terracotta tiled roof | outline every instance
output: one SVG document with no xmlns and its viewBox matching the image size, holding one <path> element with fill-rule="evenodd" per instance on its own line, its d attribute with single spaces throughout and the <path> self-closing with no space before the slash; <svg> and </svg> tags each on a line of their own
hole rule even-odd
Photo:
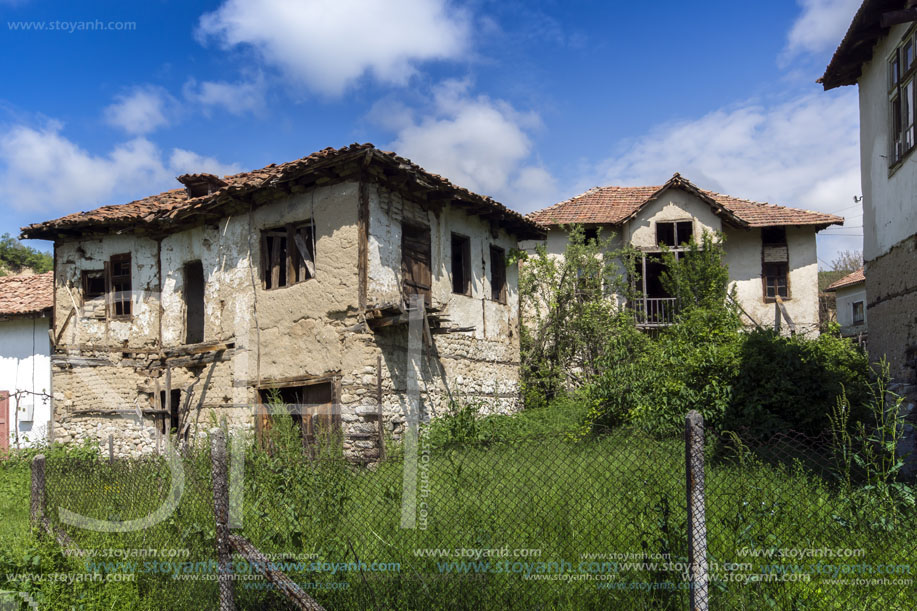
<svg viewBox="0 0 917 611">
<path fill-rule="evenodd" d="M 843 40 L 839 45 L 824 73 L 817 81 L 822 84 L 826 91 L 840 86 L 856 84 L 860 76 L 863 63 L 870 61 L 876 41 L 888 33 L 889 28 L 881 26 L 882 14 L 903 9 L 908 5 L 904 0 L 864 0 L 854 17 Z"/>
<path fill-rule="evenodd" d="M 835 291 L 838 289 L 854 285 L 865 282 L 864 268 L 860 268 L 852 273 L 838 280 L 826 287 L 825 291 Z"/>
<path fill-rule="evenodd" d="M 410 174 L 421 188 L 446 192 L 453 198 L 473 209 L 477 214 L 484 215 L 500 223 L 521 237 L 534 238 L 542 236 L 545 230 L 531 220 L 494 200 L 453 184 L 448 179 L 428 172 L 414 163 L 391 152 L 384 152 L 367 143 L 352 145 L 338 149 L 327 148 L 296 160 L 278 165 L 272 164 L 261 169 L 223 177 L 225 185 L 208 194 L 190 198 L 187 189 L 175 189 L 125 204 L 106 206 L 22 228 L 22 238 L 52 239 L 62 231 L 79 231 L 92 227 L 130 227 L 138 224 L 167 225 L 205 211 L 211 211 L 220 206 L 264 188 L 295 179 L 312 171 L 362 159 L 364 167 L 374 163 L 383 164 L 389 171 Z M 186 183 L 202 178 L 216 179 L 208 175 L 188 174 L 178 178 Z"/>
<path fill-rule="evenodd" d="M 53 304 L 53 271 L 41 274 L 9 276 L 0 277 L 0 317 L 19 316 L 42 313 L 51 309 Z"/>
<path fill-rule="evenodd" d="M 533 220 L 543 225 L 576 224 L 607 224 L 618 225 L 632 218 L 642 206 L 657 198 L 667 189 L 678 188 L 692 192 L 736 224 L 745 227 L 759 227 L 793 225 L 805 225 L 826 226 L 834 224 L 843 224 L 843 218 L 835 215 L 756 202 L 697 188 L 693 184 L 676 173 L 666 184 L 660 186 L 638 187 L 596 187 L 584 193 L 529 215 Z"/>
</svg>

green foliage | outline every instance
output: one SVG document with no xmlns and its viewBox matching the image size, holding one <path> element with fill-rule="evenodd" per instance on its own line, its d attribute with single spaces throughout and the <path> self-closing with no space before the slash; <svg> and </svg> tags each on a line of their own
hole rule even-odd
<svg viewBox="0 0 917 611">
<path fill-rule="evenodd" d="M 51 270 L 53 266 L 53 259 L 51 255 L 25 245 L 5 232 L 0 238 L 0 276 L 10 273 L 17 274 L 29 268 L 37 273 L 43 273 Z"/>
<path fill-rule="evenodd" d="M 742 336 L 740 354 L 741 366 L 734 383 L 734 406 L 723 424 L 729 428 L 752 428 L 760 435 L 767 436 L 781 430 L 791 429 L 814 436 L 829 430 L 831 414 L 838 396 L 845 390 L 850 403 L 852 421 L 860 421 L 866 417 L 871 373 L 867 357 L 851 340 L 825 333 L 813 340 L 803 336 L 781 337 L 771 330 L 756 330 Z"/>
<path fill-rule="evenodd" d="M 846 391 L 840 394 L 830 418 L 832 445 L 835 455 L 836 473 L 842 484 L 842 489 L 849 495 L 853 515 L 860 520 L 867 520 L 877 512 L 882 516 L 881 520 L 868 524 L 874 528 L 891 531 L 898 524 L 901 511 L 914 508 L 917 501 L 914 488 L 898 480 L 904 463 L 898 452 L 907 420 L 903 407 L 903 398 L 889 390 L 890 377 L 888 362 L 882 359 L 876 380 L 868 385 L 870 396 L 864 407 L 869 416 L 860 420 L 852 420 L 853 407 Z"/>
<path fill-rule="evenodd" d="M 599 363 L 600 372 L 584 391 L 591 408 L 587 420 L 596 433 L 628 422 L 657 436 L 676 435 L 682 431 L 684 414 L 693 409 L 701 412 L 709 426 L 719 429 L 737 429 L 758 438 L 789 429 L 813 435 L 827 431 L 835 399 L 845 388 L 850 399 L 854 421 L 864 419 L 870 370 L 866 356 L 851 341 L 826 333 L 814 340 L 803 336 L 783 337 L 769 330 L 743 331 L 734 296 L 730 294 L 728 270 L 724 264 L 722 240 L 705 233 L 701 244 L 691 243 L 677 261 L 673 252 L 665 253 L 667 270 L 662 279 L 667 290 L 678 298 L 679 308 L 675 324 L 659 332 L 652 340 L 624 324 L 613 328 L 616 335 L 606 346 Z"/>
<path fill-rule="evenodd" d="M 520 292 L 523 314 L 526 320 L 521 333 L 522 391 L 526 408 L 543 406 L 593 377 L 598 371 L 596 365 L 600 360 L 617 327 L 616 318 L 621 315 L 615 300 L 608 297 L 627 294 L 629 287 L 624 281 L 622 263 L 633 257 L 630 251 L 613 250 L 611 237 L 586 239 L 581 226 L 570 227 L 569 238 L 563 257 L 550 256 L 542 245 L 538 247 L 534 255 L 520 257 Z"/>
</svg>

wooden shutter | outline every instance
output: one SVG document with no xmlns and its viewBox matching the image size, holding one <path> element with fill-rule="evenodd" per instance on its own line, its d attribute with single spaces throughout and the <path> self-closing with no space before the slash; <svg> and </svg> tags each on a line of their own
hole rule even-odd
<svg viewBox="0 0 917 611">
<path fill-rule="evenodd" d="M 427 306 L 431 303 L 432 278 L 430 232 L 429 227 L 419 227 L 408 225 L 402 225 L 402 264 L 403 286 L 405 297 L 414 294 L 424 295 Z"/>
</svg>

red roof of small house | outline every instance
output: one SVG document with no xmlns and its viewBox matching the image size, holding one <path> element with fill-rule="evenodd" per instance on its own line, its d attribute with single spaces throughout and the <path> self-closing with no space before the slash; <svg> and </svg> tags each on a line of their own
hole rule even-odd
<svg viewBox="0 0 917 611">
<path fill-rule="evenodd" d="M 205 193 L 195 197 L 185 188 L 174 189 L 125 204 L 105 206 L 22 228 L 22 238 L 55 239 L 58 235 L 77 233 L 91 228 L 130 229 L 142 225 L 151 227 L 167 228 L 179 221 L 205 217 L 221 206 L 244 198 L 259 190 L 278 187 L 314 172 L 332 172 L 346 165 L 375 170 L 382 176 L 399 178 L 401 184 L 408 184 L 419 193 L 435 193 L 435 201 L 450 201 L 474 214 L 493 221 L 521 238 L 541 238 L 545 230 L 530 219 L 487 196 L 480 195 L 452 183 L 444 177 L 430 173 L 407 159 L 375 148 L 371 143 L 352 145 L 338 149 L 327 148 L 297 160 L 220 178 L 209 174 L 186 174 L 177 179 L 187 186 L 203 184 L 208 186 Z"/>
<path fill-rule="evenodd" d="M 859 284 L 865 282 L 864 268 L 861 268 L 842 278 L 834 282 L 824 289 L 826 291 L 835 291 L 839 289 Z"/>
<path fill-rule="evenodd" d="M 809 225 L 824 227 L 834 224 L 843 224 L 843 218 L 835 215 L 757 202 L 701 189 L 677 173 L 663 186 L 623 187 L 616 186 L 596 187 L 582 194 L 530 214 L 530 218 L 543 225 L 580 224 L 620 224 L 632 219 L 643 206 L 656 199 L 665 191 L 672 188 L 682 189 L 694 194 L 707 203 L 718 213 L 740 227 L 759 227 Z"/>
<path fill-rule="evenodd" d="M 40 274 L 8 276 L 0 277 L 0 318 L 41 314 L 50 311 L 53 305 L 53 271 Z"/>
</svg>

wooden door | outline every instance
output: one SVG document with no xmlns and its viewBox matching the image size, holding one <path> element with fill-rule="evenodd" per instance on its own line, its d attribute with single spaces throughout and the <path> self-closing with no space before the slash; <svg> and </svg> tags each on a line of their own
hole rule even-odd
<svg viewBox="0 0 917 611">
<path fill-rule="evenodd" d="M 430 228 L 404 224 L 402 228 L 402 266 L 403 290 L 405 298 L 409 299 L 410 295 L 417 294 L 423 295 L 427 306 L 431 304 L 432 275 L 431 266 L 431 253 Z"/>
<path fill-rule="evenodd" d="M 9 391 L 0 391 L 0 451 L 5 452 L 9 450 L 9 439 L 10 435 L 9 426 Z"/>
</svg>

